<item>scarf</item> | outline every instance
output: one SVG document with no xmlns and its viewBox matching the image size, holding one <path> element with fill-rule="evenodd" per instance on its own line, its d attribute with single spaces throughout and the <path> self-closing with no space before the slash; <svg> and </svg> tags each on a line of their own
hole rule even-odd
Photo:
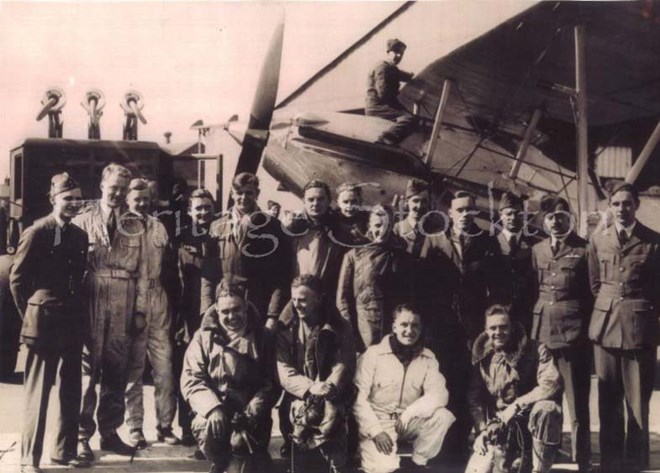
<svg viewBox="0 0 660 473">
<path fill-rule="evenodd" d="M 391 334 L 389 337 L 389 342 L 393 353 L 404 366 L 408 366 L 416 356 L 417 356 L 423 351 L 423 338 L 421 335 L 413 345 L 409 346 L 401 344 L 397 339 L 395 334 Z"/>
</svg>

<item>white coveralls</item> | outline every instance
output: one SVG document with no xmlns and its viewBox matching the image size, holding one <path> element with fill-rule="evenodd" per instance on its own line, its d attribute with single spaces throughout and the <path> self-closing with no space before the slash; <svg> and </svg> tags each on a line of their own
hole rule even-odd
<svg viewBox="0 0 660 473">
<path fill-rule="evenodd" d="M 126 393 L 126 405 L 127 411 L 126 422 L 129 429 L 142 429 L 144 418 L 143 393 L 143 377 L 147 354 L 152 368 L 155 391 L 156 416 L 159 427 L 171 427 L 175 415 L 176 405 L 172 366 L 172 342 L 170 338 L 171 314 L 166 292 L 162 285 L 163 263 L 168 245 L 168 236 L 164 225 L 155 218 L 147 216 L 145 223 L 146 228 L 143 237 L 144 264 L 138 280 L 138 306 L 145 309 L 146 327 L 132 339 Z"/>
<path fill-rule="evenodd" d="M 83 352 L 83 395 L 78 438 L 89 440 L 93 435 L 97 426 L 94 420 L 97 403 L 96 385 L 100 383 L 100 396 L 97 415 L 99 431 L 102 437 L 109 437 L 123 424 L 125 411 L 124 395 L 130 344 L 129 333 L 136 302 L 136 285 L 141 263 L 141 236 L 143 225 L 141 221 L 134 219 L 120 218 L 125 210 L 115 209 L 117 229 L 111 242 L 107 226 L 109 214 L 97 203 L 75 218 L 72 222 L 87 232 L 89 239 L 85 293 L 89 314 L 89 324 Z"/>
<path fill-rule="evenodd" d="M 402 441 L 412 441 L 413 447 L 412 461 L 419 465 L 424 465 L 439 453 L 448 429 L 456 419 L 446 407 L 448 400 L 448 392 L 445 386 L 445 379 L 439 371 L 439 364 L 432 352 L 425 348 L 405 367 L 394 354 L 391 348 L 389 338 L 395 335 L 388 335 L 379 344 L 371 346 L 358 360 L 354 382 L 359 391 L 353 409 L 358 424 L 360 436 L 360 452 L 362 468 L 368 473 L 389 473 L 399 468 L 399 458 L 395 451 L 398 438 L 395 428 L 396 419 L 400 419 L 405 425 Z M 394 442 L 394 450 L 389 456 L 378 451 L 372 438 L 382 432 L 387 433 Z"/>
</svg>

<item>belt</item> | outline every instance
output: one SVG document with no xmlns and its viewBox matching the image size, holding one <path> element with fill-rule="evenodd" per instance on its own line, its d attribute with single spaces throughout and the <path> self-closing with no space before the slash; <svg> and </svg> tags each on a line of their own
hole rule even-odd
<svg viewBox="0 0 660 473">
<path fill-rule="evenodd" d="M 90 272 L 90 276 L 101 278 L 128 279 L 134 279 L 138 276 L 135 273 L 128 271 L 120 269 L 106 269 Z"/>
</svg>

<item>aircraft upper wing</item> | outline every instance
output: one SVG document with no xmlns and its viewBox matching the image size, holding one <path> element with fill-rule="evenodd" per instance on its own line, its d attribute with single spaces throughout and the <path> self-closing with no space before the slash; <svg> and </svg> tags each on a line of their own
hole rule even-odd
<svg viewBox="0 0 660 473">
<path fill-rule="evenodd" d="M 415 101 L 421 104 L 421 114 L 432 118 L 439 101 L 443 80 L 448 77 L 456 82 L 457 90 L 450 102 L 450 116 L 468 116 L 481 127 L 514 127 L 523 123 L 535 108 L 542 108 L 545 118 L 574 124 L 574 109 L 567 94 L 550 89 L 551 83 L 575 88 L 575 54 L 574 25 L 584 25 L 586 32 L 586 47 L 588 116 L 591 128 L 660 114 L 660 72 L 657 67 L 660 56 L 660 1 L 606 2 L 567 1 L 563 2 L 545 2 L 535 5 L 447 55 L 432 62 L 417 74 L 415 79 L 402 90 L 400 100 L 410 108 Z"/>
</svg>

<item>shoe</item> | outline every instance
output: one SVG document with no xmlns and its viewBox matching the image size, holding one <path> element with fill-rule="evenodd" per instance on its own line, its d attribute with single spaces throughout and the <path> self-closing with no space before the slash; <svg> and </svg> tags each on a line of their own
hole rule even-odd
<svg viewBox="0 0 660 473">
<path fill-rule="evenodd" d="M 291 441 L 284 441 L 284 442 L 280 449 L 280 456 L 283 458 L 287 458 L 291 456 L 291 453 L 292 445 Z"/>
<path fill-rule="evenodd" d="M 59 465 L 68 466 L 72 468 L 90 468 L 92 463 L 88 461 L 81 458 L 71 457 L 73 458 L 59 459 L 55 458 L 51 458 L 51 463 Z"/>
<path fill-rule="evenodd" d="M 173 432 L 171 427 L 157 427 L 157 438 L 159 442 L 162 442 L 168 445 L 177 445 L 181 443 L 181 441 Z"/>
<path fill-rule="evenodd" d="M 196 448 L 194 452 L 192 454 L 188 455 L 188 458 L 202 461 L 207 459 L 204 453 L 198 448 Z"/>
<path fill-rule="evenodd" d="M 21 473 L 42 473 L 42 471 L 38 466 L 30 465 L 21 465 Z"/>
<path fill-rule="evenodd" d="M 106 438 L 101 438 L 100 445 L 101 450 L 110 451 L 116 454 L 124 456 L 130 456 L 134 455 L 136 449 L 133 447 L 124 443 L 117 433 L 115 433 Z"/>
<path fill-rule="evenodd" d="M 137 450 L 141 450 L 147 448 L 147 443 L 144 435 L 142 429 L 137 428 L 130 430 L 130 441 Z"/>
<path fill-rule="evenodd" d="M 78 459 L 90 462 L 94 461 L 95 457 L 93 452 L 89 444 L 89 439 L 79 439 L 78 444 Z"/>
<path fill-rule="evenodd" d="M 189 433 L 184 433 L 181 438 L 181 444 L 185 446 L 196 446 L 197 442 L 193 434 L 188 432 Z"/>
</svg>

